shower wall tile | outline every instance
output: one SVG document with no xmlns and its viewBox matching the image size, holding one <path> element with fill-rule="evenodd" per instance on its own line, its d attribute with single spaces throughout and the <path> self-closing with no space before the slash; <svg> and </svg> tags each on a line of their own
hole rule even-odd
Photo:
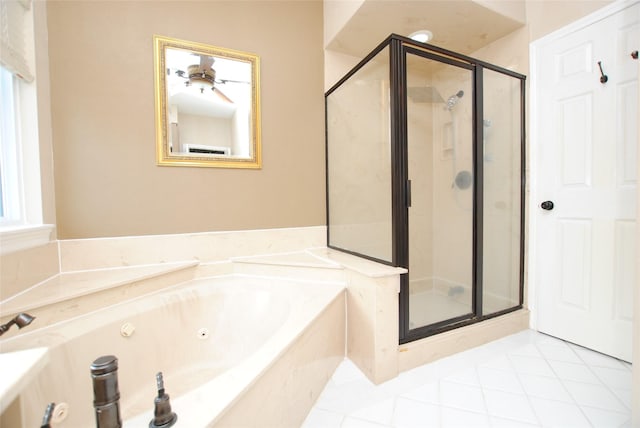
<svg viewBox="0 0 640 428">
<path fill-rule="evenodd" d="M 59 241 L 61 260 L 61 271 L 66 272 L 70 271 L 172 262 L 190 260 L 197 260 L 203 263 L 223 261 L 235 257 L 296 251 L 326 245 L 326 226 L 315 226 L 313 227 L 221 232 L 211 232 L 184 234 L 66 240 Z"/>
</svg>

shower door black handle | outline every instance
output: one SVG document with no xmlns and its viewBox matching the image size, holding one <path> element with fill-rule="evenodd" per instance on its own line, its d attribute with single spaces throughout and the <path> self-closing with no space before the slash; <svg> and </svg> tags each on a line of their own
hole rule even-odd
<svg viewBox="0 0 640 428">
<path fill-rule="evenodd" d="M 407 208 L 411 207 L 411 180 L 407 180 L 406 183 L 406 206 Z"/>
<path fill-rule="evenodd" d="M 545 210 L 549 211 L 553 209 L 554 207 L 554 203 L 551 201 L 545 201 L 541 203 L 540 207 Z"/>
</svg>

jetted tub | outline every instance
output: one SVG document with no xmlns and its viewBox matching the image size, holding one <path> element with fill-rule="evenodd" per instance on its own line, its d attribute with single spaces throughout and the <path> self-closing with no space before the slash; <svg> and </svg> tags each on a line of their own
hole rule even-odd
<svg viewBox="0 0 640 428">
<path fill-rule="evenodd" d="M 328 379 L 344 356 L 345 307 L 344 284 L 238 276 L 237 275 L 196 280 L 47 327 L 38 329 L 37 321 L 12 338 L 0 341 L 0 350 L 7 352 L 36 347 L 49 347 L 49 363 L 20 394 L 23 427 L 39 426 L 48 402 L 65 403 L 58 411 L 64 413 L 67 405 L 66 418 L 55 427 L 95 427 L 90 364 L 103 354 L 117 356 L 121 414 L 124 427 L 148 427 L 153 414 L 157 372 L 163 372 L 165 390 L 170 395 L 172 408 L 178 414 L 177 427 L 238 426 L 299 426 Z"/>
</svg>

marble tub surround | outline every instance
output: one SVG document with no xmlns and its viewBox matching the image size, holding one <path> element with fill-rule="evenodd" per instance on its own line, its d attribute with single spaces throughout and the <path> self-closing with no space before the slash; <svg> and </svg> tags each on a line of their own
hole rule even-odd
<svg viewBox="0 0 640 428">
<path fill-rule="evenodd" d="M 0 383 L 0 415 L 4 413 L 25 387 L 38 375 L 39 371 L 45 367 L 49 360 L 48 349 L 44 347 L 38 347 L 19 351 L 0 354 L 0 365 L 3 379 Z"/>
<path fill-rule="evenodd" d="M 195 275 L 195 269 L 198 265 L 197 261 L 182 262 L 142 266 L 135 266 L 113 269 L 100 269 L 56 274 L 50 278 L 0 302 L 0 322 L 4 323 L 18 313 L 27 312 L 36 318 L 29 329 L 39 328 L 66 319 L 71 318 L 157 290 L 193 279 Z M 17 333 L 11 329 L 2 337 L 6 337 Z"/>
<path fill-rule="evenodd" d="M 343 267 L 340 263 L 332 261 L 327 257 L 321 257 L 315 253 L 321 254 L 326 249 L 324 248 L 312 248 L 299 251 L 243 257 L 232 257 L 231 260 L 238 263 L 245 263 L 295 267 L 323 268 L 332 269 L 339 269 Z"/>
<path fill-rule="evenodd" d="M 409 272 L 405 268 L 389 266 L 339 251 L 324 246 L 322 247 L 308 249 L 309 253 L 317 257 L 340 265 L 347 269 L 351 270 L 372 278 L 379 278 L 402 274 Z M 398 291 L 399 293 L 399 284 Z"/>
<path fill-rule="evenodd" d="M 406 269 L 388 266 L 325 247 L 319 247 L 297 252 L 238 258 L 233 259 L 236 272 L 287 278 L 296 277 L 326 281 L 343 281 L 347 290 L 347 317 L 346 354 L 363 372 L 371 381 L 377 384 L 398 376 L 398 296 L 400 289 L 400 274 L 406 273 Z"/>
<path fill-rule="evenodd" d="M 332 261 L 328 259 L 319 257 L 314 254 L 314 248 L 301 251 L 246 257 L 235 257 L 231 259 L 234 273 L 267 276 L 286 278 L 311 279 L 315 281 L 344 282 L 345 278 L 344 268 L 341 264 Z"/>
<path fill-rule="evenodd" d="M 28 249 L 0 255 L 0 301 L 4 300 L 18 293 L 59 273 L 59 261 L 58 246 L 55 241 L 45 245 L 35 247 Z"/>
<path fill-rule="evenodd" d="M 363 372 L 371 381 L 377 384 L 398 376 L 398 296 L 400 289 L 400 274 L 405 273 L 407 269 L 388 266 L 325 247 L 317 247 L 298 252 L 285 253 L 233 259 L 236 272 L 287 278 L 291 276 L 324 281 L 343 281 L 347 290 L 346 354 Z"/>
<path fill-rule="evenodd" d="M 307 251 L 316 256 L 339 264 L 344 268 L 347 291 L 347 324 L 346 355 L 366 376 L 373 384 L 379 384 L 394 378 L 400 373 L 419 366 L 527 329 L 529 325 L 529 311 L 525 309 L 406 344 L 398 346 L 399 336 L 398 332 L 400 275 L 407 271 L 403 268 L 391 267 L 328 248 L 316 248 Z"/>
<path fill-rule="evenodd" d="M 347 337 L 346 348 L 347 357 L 356 364 L 369 379 L 375 384 L 379 384 L 397 376 L 399 372 L 398 351 L 399 331 L 398 327 L 399 313 L 399 292 L 400 280 L 398 275 L 370 277 L 355 271 L 348 271 L 347 290 Z"/>
<path fill-rule="evenodd" d="M 378 383 L 397 375 L 397 329 L 399 276 L 407 270 L 377 263 L 325 247 L 326 239 L 326 226 L 316 227 L 190 234 L 66 240 L 57 241 L 60 272 L 53 277 L 1 303 L 0 316 L 8 318 L 21 311 L 29 312 L 37 318 L 31 330 L 78 316 L 192 279 L 234 274 L 306 280 L 343 284 L 347 289 L 347 301 L 354 307 L 348 310 L 348 335 L 342 348 L 371 380 Z M 140 274 L 147 272 L 153 278 L 137 278 L 133 273 Z M 173 265 L 177 271 L 166 270 Z"/>
<path fill-rule="evenodd" d="M 197 260 L 201 263 L 225 262 L 234 257 L 243 257 L 300 251 L 309 248 L 326 245 L 326 226 L 321 226 L 310 227 L 218 232 L 210 232 L 182 234 L 67 240 L 59 241 L 61 271 L 88 270 L 102 268 L 152 264 L 190 260 Z"/>
<path fill-rule="evenodd" d="M 89 365 L 97 356 L 112 354 L 119 358 L 120 405 L 124 426 L 147 426 L 152 415 L 156 371 L 162 370 L 173 409 L 179 416 L 178 425 L 187 427 L 238 426 L 235 422 L 251 416 L 253 426 L 266 426 L 267 421 L 285 420 L 285 425 L 274 423 L 269 426 L 292 426 L 300 424 L 344 355 L 344 325 L 345 301 L 344 284 L 252 277 L 235 275 L 227 277 L 199 279 L 92 313 L 77 319 L 18 335 L 3 342 L 3 349 L 8 352 L 43 346 L 49 348 L 49 363 L 20 395 L 21 420 L 3 420 L 9 426 L 39 426 L 41 411 L 51 401 L 67 403 L 69 411 L 63 426 L 88 426 L 94 422 Z M 159 339 L 170 341 L 171 352 L 160 351 Z M 124 324 L 134 327 L 126 337 L 120 333 Z"/>
<path fill-rule="evenodd" d="M 323 226 L 317 227 L 220 232 L 212 232 L 166 235 L 122 237 L 55 241 L 45 245 L 0 256 L 0 319 L 8 319 L 19 312 L 39 308 L 38 321 L 40 325 L 78 315 L 97 308 L 194 278 L 233 274 L 232 257 L 296 251 L 324 244 L 327 229 Z M 194 273 L 185 275 L 177 270 L 192 269 Z M 79 296 L 85 300 L 81 306 L 76 300 Z M 42 312 L 46 306 L 47 316 Z"/>
<path fill-rule="evenodd" d="M 338 366 L 344 359 L 345 323 L 345 296 L 343 292 L 318 316 L 314 322 L 291 346 L 292 352 L 287 352 L 270 367 L 253 383 L 252 387 L 225 411 L 216 421 L 215 427 L 299 427 L 303 422 Z"/>
<path fill-rule="evenodd" d="M 273 254 L 269 254 L 246 257 L 234 257 L 230 259 L 235 263 L 246 263 L 293 267 L 302 267 L 326 269 L 346 269 L 351 270 L 372 278 L 398 275 L 408 272 L 405 268 L 394 267 L 375 262 L 324 246 L 319 246 L 297 251 Z"/>
<path fill-rule="evenodd" d="M 388 266 L 325 247 L 307 250 L 314 256 L 340 265 L 344 268 L 347 291 L 347 323 L 346 354 L 375 385 L 396 377 L 399 373 L 398 354 L 398 334 L 400 275 L 408 271 L 403 268 Z"/>
<path fill-rule="evenodd" d="M 19 312 L 28 312 L 37 317 L 33 324 L 22 332 L 8 331 L 0 342 L 0 351 L 7 352 L 3 345 L 5 339 L 12 340 L 74 317 L 87 316 L 109 306 L 122 306 L 143 295 L 163 292 L 189 281 L 223 276 L 308 282 L 346 289 L 340 311 L 333 306 L 326 314 L 339 322 L 344 317 L 342 332 L 335 337 L 340 341 L 341 356 L 346 356 L 376 385 L 396 377 L 401 372 L 523 329 L 528 327 L 528 310 L 520 311 L 398 347 L 398 334 L 400 277 L 407 269 L 388 266 L 325 247 L 326 241 L 326 227 L 317 227 L 265 230 L 57 241 L 35 252 L 34 261 L 44 254 L 47 258 L 47 270 L 53 274 L 20 290 L 27 282 L 22 279 L 21 285 L 8 289 L 17 290 L 14 296 L 6 296 L 5 275 L 1 284 L 0 319 L 8 319 Z M 286 364 L 274 372 L 294 383 L 310 381 L 309 387 L 296 386 L 296 391 L 304 390 L 305 398 L 300 397 L 300 409 L 305 409 L 334 365 L 335 350 L 333 342 L 327 338 L 331 342 L 330 355 L 316 351 L 326 362 L 311 375 L 303 370 L 299 372 L 300 379 L 289 379 Z M 17 259 L 5 271 L 17 279 L 21 260 Z M 295 425 L 304 419 L 299 410 L 283 423 Z M 229 421 L 243 421 L 242 411 L 238 410 L 236 416 L 229 416 Z M 282 394 L 291 402 L 299 400 L 283 390 Z M 328 331 L 335 332 L 335 324 L 326 324 Z M 33 260 L 22 260 L 27 266 L 34 266 Z"/>
</svg>

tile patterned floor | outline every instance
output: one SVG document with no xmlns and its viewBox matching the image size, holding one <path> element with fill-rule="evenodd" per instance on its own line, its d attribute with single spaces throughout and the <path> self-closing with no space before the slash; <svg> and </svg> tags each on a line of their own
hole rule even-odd
<svg viewBox="0 0 640 428">
<path fill-rule="evenodd" d="M 346 360 L 339 366 L 304 422 L 303 428 L 460 427 L 560 427 L 564 428 L 583 427 L 631 427 L 631 365 L 558 339 L 528 330 L 417 368 L 400 374 L 397 378 L 377 386 L 368 381 L 350 360 Z"/>
</svg>

